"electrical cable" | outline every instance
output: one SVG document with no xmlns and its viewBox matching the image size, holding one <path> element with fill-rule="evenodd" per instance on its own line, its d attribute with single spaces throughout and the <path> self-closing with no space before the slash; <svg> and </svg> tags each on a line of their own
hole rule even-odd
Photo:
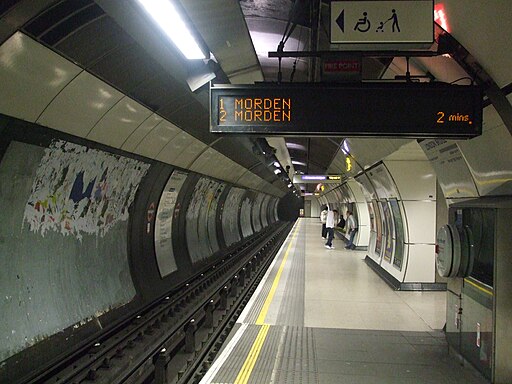
<svg viewBox="0 0 512 384">
<path fill-rule="evenodd" d="M 292 83 L 296 71 L 296 67 L 298 59 L 298 57 L 296 57 L 294 61 L 292 71 L 290 77 L 290 83 Z M 299 37 L 297 41 L 297 46 L 296 50 L 299 51 L 301 38 L 302 33 L 302 29 L 300 29 L 299 32 Z"/>
<path fill-rule="evenodd" d="M 475 81 L 476 80 L 468 76 L 464 76 L 464 77 L 459 78 L 449 83 L 450 84 L 454 84 L 462 80 L 470 80 L 472 86 L 473 85 Z"/>
</svg>

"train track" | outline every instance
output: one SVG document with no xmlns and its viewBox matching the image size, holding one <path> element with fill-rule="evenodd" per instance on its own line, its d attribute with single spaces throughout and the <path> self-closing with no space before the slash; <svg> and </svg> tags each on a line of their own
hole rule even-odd
<svg viewBox="0 0 512 384">
<path fill-rule="evenodd" d="M 87 383 L 110 384 L 120 383 L 147 384 L 151 383 L 162 384 L 199 382 L 236 320 L 291 228 L 289 224 L 273 228 L 272 234 L 268 231 L 253 238 L 214 264 L 209 266 L 172 292 L 149 305 L 137 315 L 125 320 L 73 353 L 26 382 L 33 384 Z"/>
</svg>

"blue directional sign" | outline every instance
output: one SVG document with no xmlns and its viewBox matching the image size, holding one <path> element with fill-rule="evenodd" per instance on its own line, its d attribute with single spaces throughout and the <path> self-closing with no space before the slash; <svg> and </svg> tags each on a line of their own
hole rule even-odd
<svg viewBox="0 0 512 384">
<path fill-rule="evenodd" d="M 407 43 L 412 44 L 422 44 L 433 43 L 434 37 L 434 0 L 416 0 L 412 1 L 331 1 L 331 43 L 356 44 L 376 43 L 397 44 Z"/>
</svg>

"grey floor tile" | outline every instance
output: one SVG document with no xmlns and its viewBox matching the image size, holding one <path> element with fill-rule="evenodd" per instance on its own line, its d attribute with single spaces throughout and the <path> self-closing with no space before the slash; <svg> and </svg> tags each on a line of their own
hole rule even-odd
<svg viewBox="0 0 512 384">
<path fill-rule="evenodd" d="M 424 293 L 394 292 L 362 260 L 364 254 L 340 251 L 326 252 L 318 238 L 320 223 L 304 220 L 298 235 L 299 241 L 293 249 L 304 248 L 297 251 L 296 266 L 289 265 L 290 270 L 283 274 L 282 280 L 286 285 L 278 289 L 272 315 L 281 326 L 271 326 L 263 347 L 249 379 L 249 384 L 486 384 L 489 383 L 473 370 L 460 365 L 454 356 L 449 355 L 444 333 L 430 325 L 438 322 L 439 313 L 444 319 L 445 301 L 438 295 L 434 296 Z M 245 350 L 233 349 L 233 360 L 218 372 L 215 383 L 233 383 L 252 344 L 243 342 Z M 274 270 L 254 308 L 244 322 L 252 324 L 257 317 L 276 274 Z M 242 341 L 254 339 L 259 328 L 250 324 Z M 431 307 L 440 307 L 431 315 L 424 312 Z M 299 319 L 304 311 L 304 323 Z M 308 314 L 308 309 L 319 313 Z"/>
</svg>

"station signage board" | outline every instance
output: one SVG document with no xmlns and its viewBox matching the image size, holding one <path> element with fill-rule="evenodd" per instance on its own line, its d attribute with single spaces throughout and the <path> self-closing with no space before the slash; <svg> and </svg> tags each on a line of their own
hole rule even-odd
<svg viewBox="0 0 512 384">
<path fill-rule="evenodd" d="M 450 85 L 443 83 L 381 83 L 377 82 L 352 85 L 317 83 L 278 85 L 277 84 L 213 86 L 210 90 L 210 133 L 227 133 L 286 136 L 400 137 L 423 138 L 434 138 L 438 137 L 459 139 L 476 137 L 482 133 L 482 90 L 476 86 Z"/>
<path fill-rule="evenodd" d="M 293 183 L 297 184 L 298 183 L 302 183 L 306 184 L 309 183 L 318 183 L 320 182 L 324 184 L 336 183 L 340 183 L 341 181 L 341 175 L 317 175 L 306 174 L 302 175 L 293 175 Z"/>
<path fill-rule="evenodd" d="M 331 43 L 350 44 L 382 43 L 391 44 L 399 44 L 403 43 L 414 44 L 434 43 L 434 0 L 372 1 L 351 1 L 331 1 L 330 39 Z"/>
</svg>

